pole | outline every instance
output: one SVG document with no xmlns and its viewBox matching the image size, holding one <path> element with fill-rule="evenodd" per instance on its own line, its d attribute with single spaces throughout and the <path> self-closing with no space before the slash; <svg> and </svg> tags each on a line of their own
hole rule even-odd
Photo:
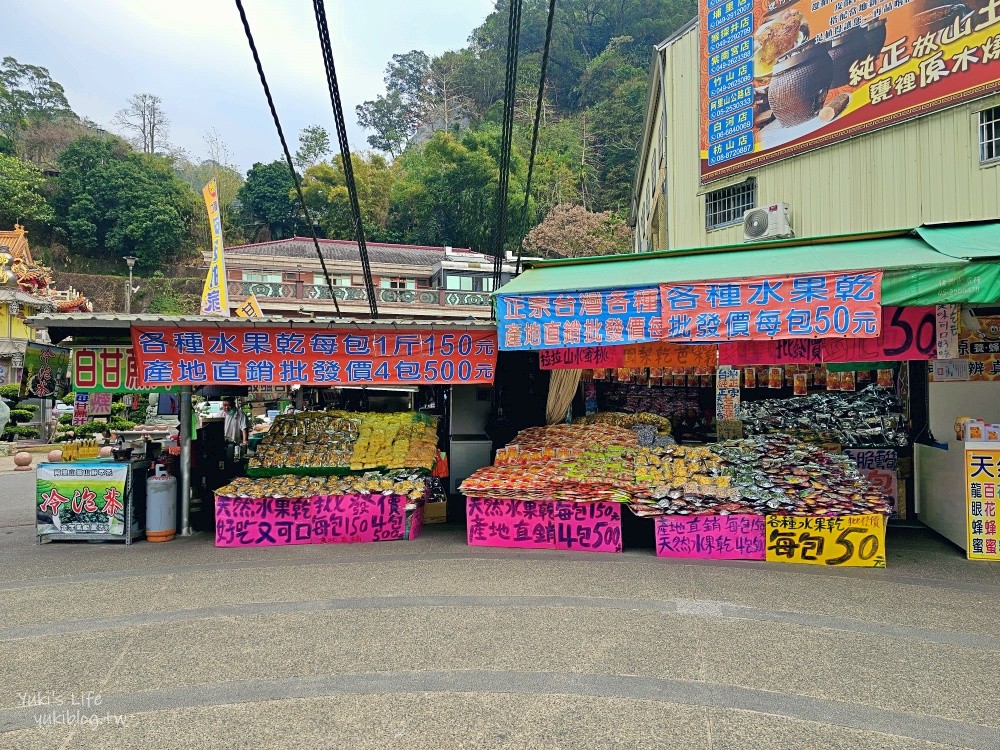
<svg viewBox="0 0 1000 750">
<path fill-rule="evenodd" d="M 179 430 L 181 455 L 180 460 L 181 508 L 181 536 L 189 536 L 193 533 L 190 524 L 191 457 L 192 421 L 192 388 L 184 385 L 181 389 L 180 420 Z"/>
<path fill-rule="evenodd" d="M 133 275 L 132 266 L 133 265 L 129 264 L 129 272 L 128 285 L 125 303 L 125 313 L 130 315 L 131 300 L 133 285 Z"/>
</svg>

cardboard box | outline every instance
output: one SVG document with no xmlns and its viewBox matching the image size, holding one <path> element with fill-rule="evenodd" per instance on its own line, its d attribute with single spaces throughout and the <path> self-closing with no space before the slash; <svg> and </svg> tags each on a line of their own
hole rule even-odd
<svg viewBox="0 0 1000 750">
<path fill-rule="evenodd" d="M 447 519 L 447 502 L 430 502 L 424 504 L 423 520 L 424 524 L 430 524 L 445 523 Z"/>
</svg>

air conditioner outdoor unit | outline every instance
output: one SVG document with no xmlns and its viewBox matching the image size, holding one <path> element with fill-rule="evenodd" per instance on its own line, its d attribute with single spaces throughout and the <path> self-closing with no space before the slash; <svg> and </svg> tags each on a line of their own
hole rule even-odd
<svg viewBox="0 0 1000 750">
<path fill-rule="evenodd" d="M 744 242 L 753 242 L 768 239 L 789 238 L 794 236 L 789 207 L 784 202 L 763 207 L 751 209 L 745 212 L 743 219 L 744 235 Z"/>
</svg>

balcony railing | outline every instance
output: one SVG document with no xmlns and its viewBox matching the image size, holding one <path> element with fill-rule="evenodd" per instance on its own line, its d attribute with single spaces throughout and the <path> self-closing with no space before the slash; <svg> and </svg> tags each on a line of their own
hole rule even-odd
<svg viewBox="0 0 1000 750">
<path fill-rule="evenodd" d="M 376 288 L 378 303 L 401 305 L 456 307 L 488 307 L 492 304 L 490 293 L 439 289 L 415 289 L 411 290 Z M 228 294 L 234 298 L 244 298 L 252 294 L 260 298 L 287 300 L 315 301 L 330 300 L 330 288 L 324 285 L 289 282 L 279 283 L 243 281 L 228 281 Z M 339 301 L 354 303 L 366 303 L 368 299 L 366 288 L 360 287 L 334 287 L 334 293 Z"/>
</svg>

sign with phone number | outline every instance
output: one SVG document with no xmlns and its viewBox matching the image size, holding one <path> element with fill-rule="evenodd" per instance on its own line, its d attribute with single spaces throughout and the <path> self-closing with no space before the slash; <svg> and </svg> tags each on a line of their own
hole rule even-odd
<svg viewBox="0 0 1000 750">
<path fill-rule="evenodd" d="M 491 331 L 444 332 L 424 330 L 408 331 L 311 328 L 272 329 L 133 327 L 132 334 L 140 386 L 149 387 L 168 385 L 224 385 L 279 386 L 300 385 L 447 384 L 451 383 L 492 384 L 497 359 L 496 333 Z"/>
</svg>

